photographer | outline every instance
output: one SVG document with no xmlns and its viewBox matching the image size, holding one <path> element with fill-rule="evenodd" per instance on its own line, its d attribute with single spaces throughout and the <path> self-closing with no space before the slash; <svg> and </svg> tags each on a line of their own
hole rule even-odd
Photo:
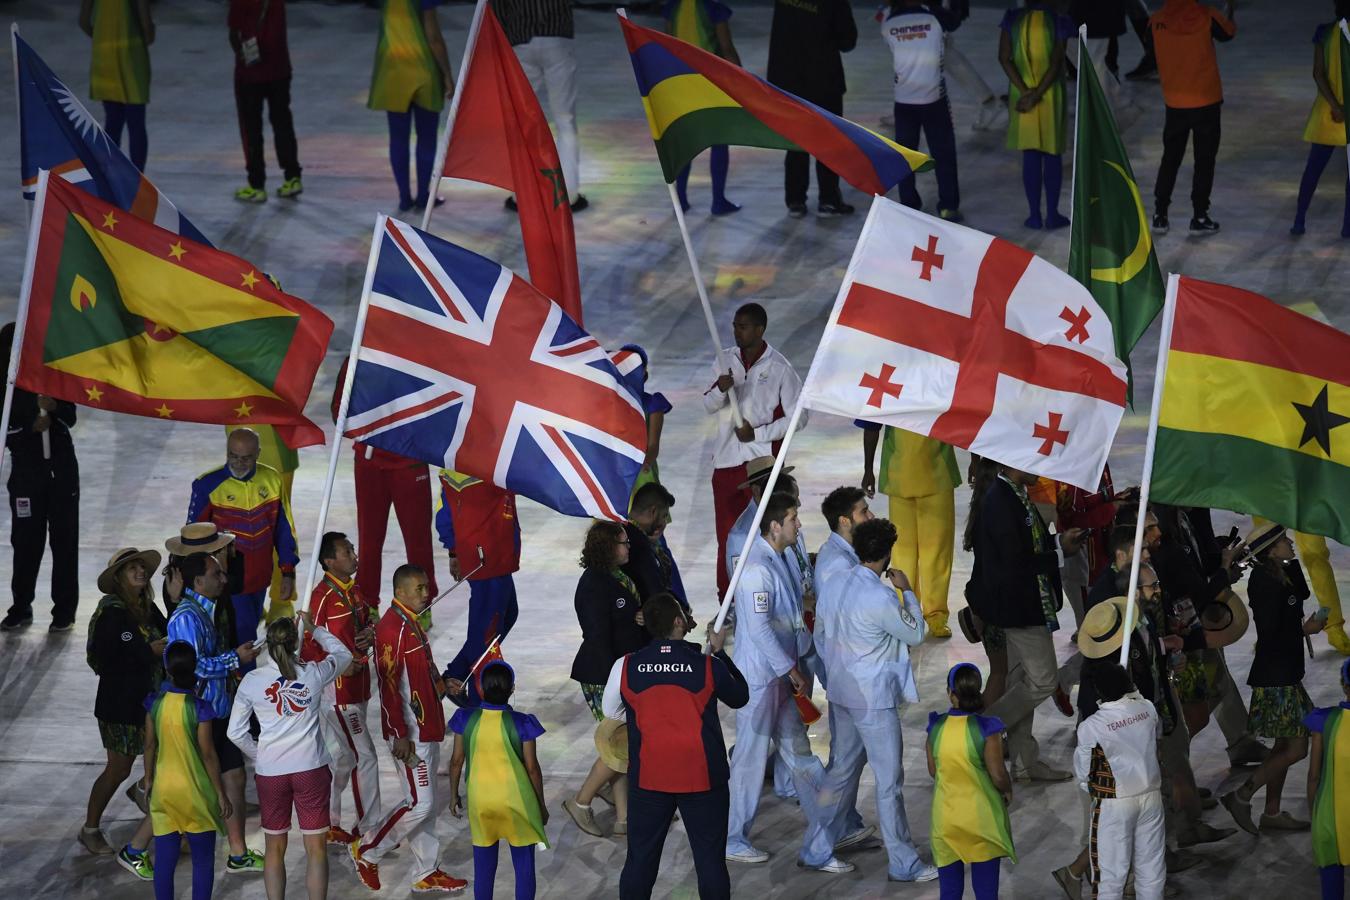
<svg viewBox="0 0 1350 900">
<path fill-rule="evenodd" d="M 1326 617 L 1321 609 L 1304 618 L 1302 604 L 1310 595 L 1301 567 L 1295 558 L 1293 544 L 1283 527 L 1270 522 L 1256 527 L 1246 540 L 1254 561 L 1247 592 L 1257 631 L 1257 640 L 1248 683 L 1253 688 L 1249 726 L 1258 735 L 1276 739 L 1269 756 L 1240 788 L 1221 797 L 1222 804 L 1230 811 L 1238 825 L 1253 835 L 1259 833 L 1249 810 L 1252 796 L 1262 785 L 1266 787 L 1265 808 L 1259 824 L 1262 831 L 1300 831 L 1309 829 L 1309 822 L 1292 817 L 1279 808 L 1287 770 L 1307 755 L 1309 733 L 1302 720 L 1313 710 L 1311 701 L 1302 684 L 1304 674 L 1303 637 L 1321 631 Z"/>
</svg>

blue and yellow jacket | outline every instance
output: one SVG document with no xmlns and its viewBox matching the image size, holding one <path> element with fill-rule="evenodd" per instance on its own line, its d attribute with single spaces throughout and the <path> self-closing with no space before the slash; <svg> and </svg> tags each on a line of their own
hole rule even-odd
<svg viewBox="0 0 1350 900">
<path fill-rule="evenodd" d="M 266 465 L 259 463 L 249 475 L 241 479 L 233 477 L 226 466 L 205 473 L 193 482 L 187 522 L 213 522 L 220 531 L 234 533 L 236 549 L 244 559 L 244 594 L 268 589 L 272 578 L 274 550 L 278 566 L 284 574 L 292 574 L 299 561 L 292 514 L 279 472 Z"/>
</svg>

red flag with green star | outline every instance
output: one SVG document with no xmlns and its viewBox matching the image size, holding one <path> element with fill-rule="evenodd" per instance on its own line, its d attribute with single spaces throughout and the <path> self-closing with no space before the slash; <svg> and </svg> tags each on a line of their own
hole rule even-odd
<svg viewBox="0 0 1350 900">
<path fill-rule="evenodd" d="M 272 424 L 288 446 L 296 448 L 324 443 L 323 431 L 302 414 L 334 324 L 317 309 L 281 291 L 251 263 L 137 217 L 56 177 L 47 177 L 36 201 L 27 316 L 16 383 L 25 390 L 111 411 L 170 420 L 229 425 L 246 422 Z"/>
<path fill-rule="evenodd" d="M 464 83 L 442 175 L 493 185 L 515 192 L 530 281 L 535 288 L 558 304 L 578 325 L 582 325 L 582 309 L 572 215 L 556 146 L 539 102 L 490 5 L 485 9 L 470 64 L 462 76 Z"/>
</svg>

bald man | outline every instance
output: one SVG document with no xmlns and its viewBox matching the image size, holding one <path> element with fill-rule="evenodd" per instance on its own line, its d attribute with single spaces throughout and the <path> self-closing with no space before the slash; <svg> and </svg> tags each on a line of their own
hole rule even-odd
<svg viewBox="0 0 1350 900">
<path fill-rule="evenodd" d="M 242 583 L 229 585 L 238 641 L 249 642 L 256 640 L 264 602 L 272 577 L 274 555 L 281 572 L 280 600 L 288 601 L 295 595 L 294 572 L 299 561 L 289 498 L 278 471 L 258 461 L 260 442 L 257 433 L 247 428 L 239 428 L 228 435 L 226 465 L 201 475 L 193 482 L 187 522 L 213 522 L 220 531 L 234 533 L 236 550 L 243 558 Z"/>
</svg>

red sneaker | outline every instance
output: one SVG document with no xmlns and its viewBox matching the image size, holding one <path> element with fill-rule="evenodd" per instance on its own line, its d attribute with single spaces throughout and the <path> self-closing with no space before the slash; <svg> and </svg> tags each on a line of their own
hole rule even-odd
<svg viewBox="0 0 1350 900">
<path fill-rule="evenodd" d="M 412 892 L 417 893 L 426 893 L 441 892 L 450 893 L 462 891 L 467 886 L 468 882 L 464 880 L 456 878 L 441 870 L 437 869 L 425 878 L 413 883 Z"/>
<path fill-rule="evenodd" d="M 359 844 L 355 841 L 347 845 L 358 879 L 365 887 L 372 891 L 379 891 L 381 887 L 378 864 L 364 861 L 361 856 Z"/>
<path fill-rule="evenodd" d="M 339 826 L 332 826 L 328 829 L 327 836 L 327 843 L 330 845 L 348 845 L 356 842 L 358 838 L 355 833 L 349 832 Z"/>
</svg>

